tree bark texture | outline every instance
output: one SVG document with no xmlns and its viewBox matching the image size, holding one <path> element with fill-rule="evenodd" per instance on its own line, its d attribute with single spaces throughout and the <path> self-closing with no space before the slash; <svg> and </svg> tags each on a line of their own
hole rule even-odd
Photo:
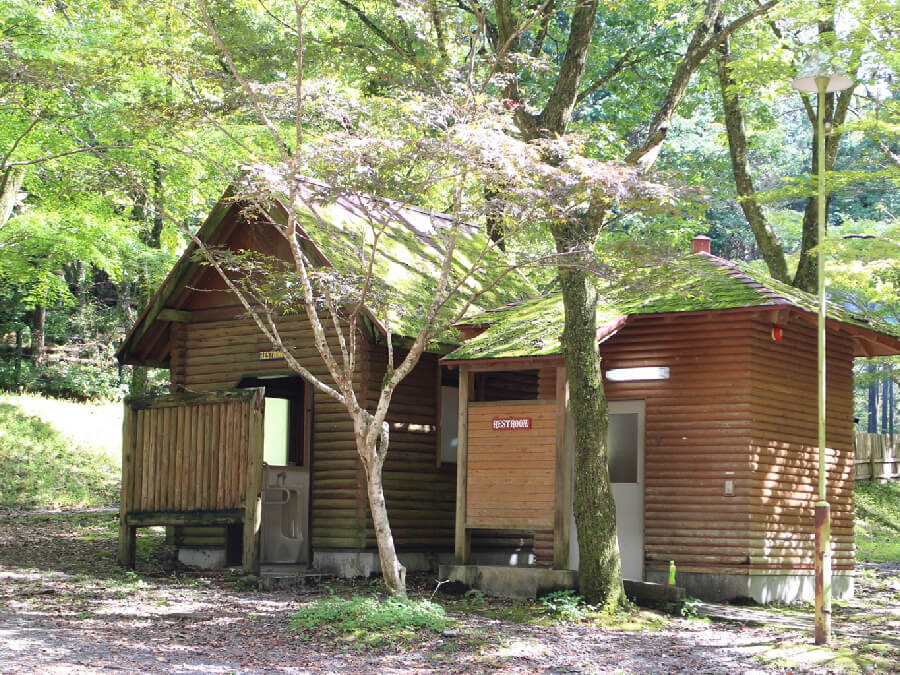
<svg viewBox="0 0 900 675">
<path fill-rule="evenodd" d="M 44 361 L 46 356 L 45 335 L 46 313 L 46 307 L 42 306 L 38 306 L 33 309 L 31 332 L 32 354 L 33 361 L 35 365 L 41 365 Z"/>
<path fill-rule="evenodd" d="M 627 162 L 645 169 L 653 165 L 660 152 L 673 116 L 684 97 L 693 74 L 709 53 L 723 40 L 753 19 L 765 13 L 781 0 L 767 0 L 716 31 L 715 24 L 723 22 L 722 0 L 708 0 L 702 19 L 695 29 L 693 36 L 670 81 L 669 87 L 650 123 L 646 140 L 626 158 Z"/>
<path fill-rule="evenodd" d="M 626 603 L 616 531 L 616 509 L 609 480 L 607 439 L 608 408 L 603 385 L 596 336 L 596 316 L 597 294 L 587 267 L 581 263 L 591 258 L 602 221 L 602 216 L 591 222 L 556 223 L 553 232 L 558 252 L 569 257 L 572 266 L 560 266 L 559 273 L 565 311 L 562 345 L 568 373 L 575 433 L 574 446 L 575 479 L 574 492 L 574 510 L 579 546 L 579 591 L 586 600 L 612 610 L 622 607 Z"/>
<path fill-rule="evenodd" d="M 391 529 L 384 495 L 383 480 L 383 462 L 388 450 L 388 431 L 384 429 L 377 447 L 372 448 L 368 447 L 365 438 L 358 437 L 358 447 L 366 472 L 367 493 L 376 539 L 382 573 L 387 589 L 393 596 L 406 597 L 406 568 L 399 562 Z"/>
<path fill-rule="evenodd" d="M 735 82 L 729 73 L 730 47 L 728 37 L 719 44 L 717 60 L 718 75 L 723 102 L 724 116 L 733 174 L 740 205 L 771 275 L 786 284 L 791 282 L 783 249 L 775 234 L 771 229 L 757 201 L 749 164 L 746 134 L 740 99 L 735 88 Z"/>
<path fill-rule="evenodd" d="M 0 229 L 4 226 L 11 216 L 13 208 L 15 207 L 18 193 L 24 181 L 24 172 L 21 168 L 9 167 L 0 175 Z"/>
</svg>

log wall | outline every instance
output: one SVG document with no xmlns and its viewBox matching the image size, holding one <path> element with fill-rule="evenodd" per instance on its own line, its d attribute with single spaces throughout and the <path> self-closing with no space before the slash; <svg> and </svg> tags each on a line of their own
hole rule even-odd
<svg viewBox="0 0 900 675">
<path fill-rule="evenodd" d="M 455 465 L 438 466 L 440 379 L 437 355 L 423 354 L 418 365 L 401 383 L 393 395 L 387 418 L 390 428 L 390 446 L 383 473 L 385 496 L 392 530 L 397 550 L 451 551 L 453 544 L 456 479 Z M 376 405 L 387 360 L 385 347 L 372 345 L 370 349 L 370 376 L 368 380 L 367 400 L 370 410 Z M 374 530 L 366 499 L 366 547 L 376 547 Z M 360 466 L 359 481 L 364 486 L 365 477 Z M 403 354 L 397 354 L 395 359 L 402 358 Z"/>
<path fill-rule="evenodd" d="M 364 546 L 364 524 L 359 505 L 358 460 L 351 423 L 345 407 L 317 390 L 315 394 L 310 507 L 310 540 L 313 548 L 360 548 Z M 293 375 L 283 360 L 259 361 L 259 353 L 272 350 L 271 345 L 251 319 L 241 317 L 241 308 L 234 305 L 192 310 L 192 321 L 184 325 L 184 354 L 172 360 L 183 365 L 180 371 L 173 370 L 172 379 L 189 391 L 215 391 L 234 388 L 243 377 L 251 375 L 282 374 Z M 312 342 L 312 330 L 306 318 L 298 316 L 282 323 L 280 330 L 284 342 L 293 347 L 296 358 L 314 374 L 329 381 L 326 369 Z"/>
<path fill-rule="evenodd" d="M 603 370 L 647 366 L 670 367 L 668 380 L 606 383 L 606 394 L 610 400 L 644 400 L 646 404 L 645 423 L 644 526 L 645 568 L 667 568 L 669 560 L 675 560 L 680 571 L 723 571 L 749 563 L 749 531 L 748 512 L 752 498 L 749 453 L 752 408 L 750 316 L 741 313 L 714 317 L 634 317 L 620 333 L 600 345 Z M 733 481 L 734 495 L 725 495 L 725 480 Z"/>
<path fill-rule="evenodd" d="M 670 379 L 657 381 L 606 383 L 609 400 L 646 400 L 644 558 L 648 569 L 665 569 L 671 559 L 685 572 L 752 573 L 788 572 L 812 566 L 813 518 L 817 472 L 815 327 L 797 316 L 786 324 L 784 341 L 771 341 L 774 312 L 737 312 L 706 316 L 634 317 L 623 331 L 600 346 L 604 369 L 646 366 L 669 366 Z M 852 355 L 849 340 L 830 333 L 828 371 L 829 500 L 833 504 L 835 569 L 852 566 Z M 726 494 L 726 480 L 733 484 L 733 495 Z M 784 326 L 784 314 L 776 322 Z"/>
<path fill-rule="evenodd" d="M 775 343 L 770 336 L 772 322 L 759 318 L 751 324 L 754 346 L 751 377 L 753 423 L 751 441 L 750 564 L 758 574 L 770 570 L 812 569 L 814 564 L 814 508 L 818 493 L 817 372 L 817 342 L 815 325 L 795 319 L 784 326 L 784 340 Z M 852 345 L 849 339 L 829 331 L 826 345 L 827 365 L 826 448 L 827 498 L 831 506 L 833 565 L 835 569 L 852 569 L 854 558 L 853 526 L 854 522 L 853 403 Z"/>
<path fill-rule="evenodd" d="M 432 549 L 449 550 L 452 545 L 455 474 L 453 468 L 436 468 L 439 378 L 436 356 L 427 354 L 394 394 L 388 419 L 391 426 L 391 445 L 384 473 L 386 499 L 398 549 Z M 375 546 L 365 487 L 365 476 L 356 447 L 352 424 L 344 406 L 316 390 L 315 394 L 311 470 L 310 539 L 314 549 L 361 549 Z M 210 301 L 203 297 L 203 307 L 192 311 L 192 319 L 173 335 L 183 347 L 177 358 L 173 349 L 172 381 L 191 391 L 232 389 L 243 376 L 288 373 L 285 361 L 259 361 L 258 353 L 271 350 L 271 345 L 249 318 L 238 318 L 242 310 L 236 306 L 209 307 Z M 302 364 L 325 381 L 331 381 L 312 340 L 312 330 L 305 315 L 283 322 L 280 334 Z M 377 399 L 386 361 L 385 349 L 372 344 L 363 354 L 355 385 L 362 399 L 372 406 Z"/>
</svg>

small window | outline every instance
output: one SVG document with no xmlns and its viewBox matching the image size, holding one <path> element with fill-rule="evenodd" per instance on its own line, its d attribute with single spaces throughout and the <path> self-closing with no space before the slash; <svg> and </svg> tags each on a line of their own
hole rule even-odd
<svg viewBox="0 0 900 675">
<path fill-rule="evenodd" d="M 264 462 L 269 465 L 276 466 L 286 466 L 289 462 L 290 440 L 290 400 L 282 398 L 265 397 L 264 430 Z"/>
<path fill-rule="evenodd" d="M 609 413 L 608 444 L 610 480 L 613 483 L 638 483 L 639 432 L 640 422 L 638 413 Z"/>
<path fill-rule="evenodd" d="M 459 387 L 441 386 L 441 418 L 440 459 L 441 463 L 457 463 L 458 435 Z"/>
</svg>

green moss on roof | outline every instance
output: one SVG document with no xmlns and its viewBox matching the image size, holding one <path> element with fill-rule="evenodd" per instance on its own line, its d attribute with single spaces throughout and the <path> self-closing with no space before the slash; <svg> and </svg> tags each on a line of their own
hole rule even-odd
<svg viewBox="0 0 900 675">
<path fill-rule="evenodd" d="M 610 327 L 617 319 L 628 316 L 720 310 L 780 305 L 793 306 L 809 312 L 817 312 L 816 296 L 781 283 L 741 265 L 710 256 L 688 255 L 649 269 L 638 270 L 618 285 L 600 288 L 597 315 L 597 328 Z M 563 305 L 561 295 L 553 295 L 471 317 L 465 322 L 472 325 L 489 325 L 486 331 L 468 340 L 444 359 L 450 361 L 495 358 L 535 357 L 561 353 L 560 336 L 563 325 Z M 900 338 L 900 327 L 871 322 L 829 302 L 828 313 L 830 318 Z"/>
<path fill-rule="evenodd" d="M 340 198 L 336 200 L 299 207 L 298 218 L 305 233 L 333 267 L 330 284 L 334 295 L 339 295 L 341 287 L 346 289 L 348 300 L 355 303 L 371 257 L 373 269 L 371 290 L 366 304 L 378 321 L 398 335 L 411 337 L 416 335 L 435 294 L 443 263 L 446 239 L 454 225 L 449 217 L 383 200 Z M 452 321 L 470 299 L 478 298 L 468 311 L 477 312 L 532 296 L 536 290 L 520 273 L 510 273 L 503 277 L 502 284 L 492 285 L 493 280 L 504 273 L 508 265 L 501 252 L 491 245 L 479 228 L 465 224 L 459 224 L 448 287 L 459 286 L 442 308 L 434 324 L 439 325 Z M 442 334 L 439 341 L 454 344 L 460 342 L 454 329 Z"/>
</svg>

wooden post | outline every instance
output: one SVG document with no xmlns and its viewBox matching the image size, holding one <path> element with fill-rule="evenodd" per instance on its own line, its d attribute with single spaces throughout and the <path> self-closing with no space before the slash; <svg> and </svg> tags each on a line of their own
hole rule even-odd
<svg viewBox="0 0 900 675">
<path fill-rule="evenodd" d="M 248 455 L 243 533 L 243 545 L 242 564 L 244 572 L 251 574 L 258 572 L 259 562 L 259 536 L 261 513 L 260 495 L 262 480 L 263 449 L 264 393 L 260 389 L 251 408 L 248 438 Z"/>
<path fill-rule="evenodd" d="M 135 434 L 135 412 L 126 401 L 124 408 L 122 441 L 122 479 L 120 497 L 120 514 L 118 550 L 118 561 L 120 565 L 127 567 L 134 567 L 134 561 L 136 528 L 127 525 L 127 517 L 134 504 L 134 474 Z"/>
<path fill-rule="evenodd" d="M 553 554 L 553 565 L 555 569 L 569 569 L 569 557 L 572 503 L 572 483 L 574 440 L 573 435 L 569 429 L 569 394 L 566 366 L 561 366 L 556 368 L 556 427 L 554 513 Z"/>
<path fill-rule="evenodd" d="M 470 397 L 471 375 L 465 366 L 460 366 L 459 381 L 459 400 L 457 454 L 457 486 L 455 532 L 455 558 L 457 564 L 468 564 L 470 556 L 470 536 L 466 527 L 467 474 L 468 405 Z"/>
</svg>

